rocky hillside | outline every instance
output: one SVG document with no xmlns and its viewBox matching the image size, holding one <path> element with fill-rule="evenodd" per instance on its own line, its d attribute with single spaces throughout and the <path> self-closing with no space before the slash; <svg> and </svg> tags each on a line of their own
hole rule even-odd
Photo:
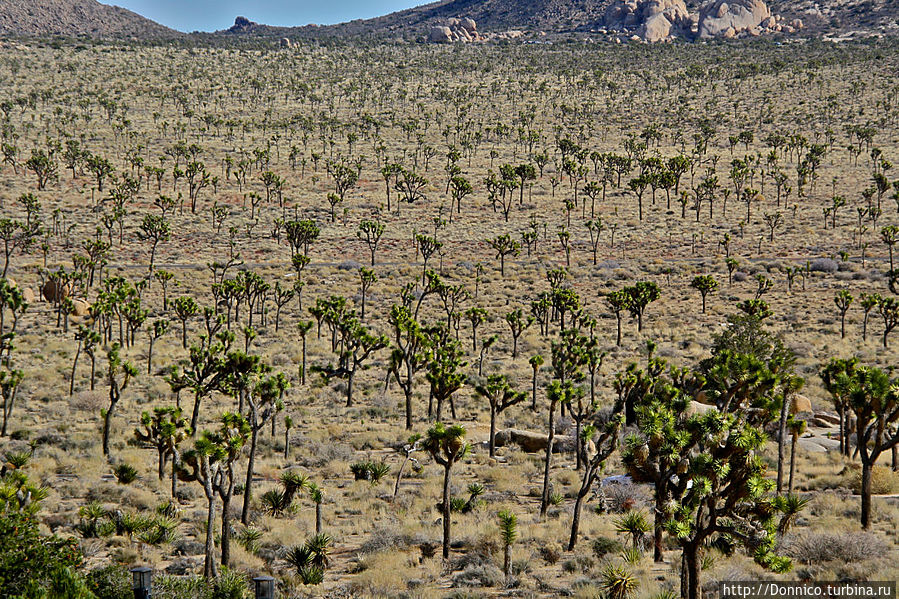
<svg viewBox="0 0 899 599">
<path fill-rule="evenodd" d="M 135 37 L 141 39 L 149 39 L 180 36 L 181 34 L 128 10 L 119 7 L 102 4 L 94 0 L 0 0 L 0 35 L 31 36 L 61 35 L 68 36 L 86 35 L 99 38 L 116 37 Z"/>
<path fill-rule="evenodd" d="M 589 32 L 607 28 L 608 10 L 616 4 L 655 4 L 651 2 L 625 2 L 621 0 L 442 0 L 372 19 L 354 21 L 327 27 L 310 26 L 290 28 L 265 26 L 239 18 L 234 27 L 221 33 L 264 36 L 301 37 L 371 35 L 389 37 L 426 38 L 433 27 L 447 27 L 453 19 L 469 18 L 475 20 L 481 33 L 515 31 L 552 33 Z M 899 34 L 899 0 L 771 0 L 766 7 L 770 14 L 781 16 L 780 22 L 789 23 L 799 19 L 804 23 L 803 34 L 823 34 L 836 35 L 853 31 L 869 34 Z M 704 8 L 713 3 L 720 10 L 721 0 L 678 0 L 676 4 L 684 6 L 687 11 L 698 18 Z M 678 16 L 681 22 L 670 22 L 674 30 L 687 28 L 687 23 Z M 732 4 L 765 4 L 735 0 Z M 658 4 L 675 4 L 659 0 Z"/>
</svg>

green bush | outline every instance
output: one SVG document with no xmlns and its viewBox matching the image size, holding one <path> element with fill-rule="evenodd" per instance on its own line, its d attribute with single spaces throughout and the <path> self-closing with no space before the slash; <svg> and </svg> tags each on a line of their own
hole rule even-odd
<svg viewBox="0 0 899 599">
<path fill-rule="evenodd" d="M 594 554 L 597 558 L 602 558 L 609 554 L 620 554 L 624 549 L 622 544 L 618 540 L 605 537 L 600 537 L 593 540 L 592 546 Z"/>
<path fill-rule="evenodd" d="M 67 578 L 61 575 L 61 571 L 80 567 L 83 559 L 75 539 L 63 539 L 55 535 L 45 536 L 40 533 L 37 519 L 33 516 L 22 512 L 8 512 L 0 515 L 0 589 L 25 589 L 26 585 L 37 588 L 50 588 L 54 579 Z"/>
<path fill-rule="evenodd" d="M 98 599 L 129 599 L 134 596 L 131 584 L 131 575 L 127 567 L 121 564 L 113 564 L 91 571 L 87 577 L 87 585 Z"/>
</svg>

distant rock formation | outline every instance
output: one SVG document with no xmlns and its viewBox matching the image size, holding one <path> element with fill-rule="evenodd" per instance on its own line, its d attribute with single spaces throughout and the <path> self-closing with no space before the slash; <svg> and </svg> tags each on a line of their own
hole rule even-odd
<svg viewBox="0 0 899 599">
<path fill-rule="evenodd" d="M 663 41 L 690 31 L 691 23 L 689 12 L 683 0 L 617 0 L 606 9 L 604 17 L 605 26 L 609 29 L 617 31 L 635 30 L 637 35 L 643 40 L 651 42 Z"/>
<path fill-rule="evenodd" d="M 713 0 L 702 7 L 698 13 L 690 14 L 684 0 L 615 0 L 604 12 L 603 23 L 607 31 L 627 34 L 626 39 L 649 42 L 661 42 L 677 38 L 694 39 L 731 38 L 753 36 L 777 32 L 792 33 L 803 28 L 802 22 L 797 19 L 788 24 L 783 23 L 781 18 L 772 14 L 763 0 Z"/>
<path fill-rule="evenodd" d="M 428 42 L 435 43 L 476 42 L 516 39 L 523 36 L 523 32 L 517 30 L 484 34 L 478 32 L 476 23 L 472 18 L 450 18 L 445 25 L 436 25 L 431 27 L 428 37 Z"/>
<path fill-rule="evenodd" d="M 733 38 L 742 33 L 760 32 L 762 24 L 772 17 L 767 6 L 762 0 L 716 0 L 702 7 L 699 18 L 698 31 L 699 37 L 705 39 L 718 37 Z"/>
</svg>

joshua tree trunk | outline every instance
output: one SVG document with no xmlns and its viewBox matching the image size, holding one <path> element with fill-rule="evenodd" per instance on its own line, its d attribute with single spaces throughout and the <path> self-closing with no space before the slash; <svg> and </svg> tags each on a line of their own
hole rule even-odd
<svg viewBox="0 0 899 599">
<path fill-rule="evenodd" d="M 868 530 L 870 527 L 870 518 L 872 494 L 872 471 L 873 461 L 869 459 L 863 462 L 862 469 L 861 502 L 861 524 L 863 529 Z"/>
<path fill-rule="evenodd" d="M 176 499 L 177 483 L 177 472 L 178 454 L 176 451 L 172 456 L 171 483 L 171 495 L 172 499 Z"/>
<path fill-rule="evenodd" d="M 451 465 L 448 463 L 444 466 L 445 470 L 443 488 L 443 540 L 442 555 L 444 560 L 449 558 L 451 528 L 450 483 L 451 485 Z"/>
<path fill-rule="evenodd" d="M 315 519 L 316 524 L 315 525 L 316 535 L 320 535 L 322 530 L 322 511 L 321 502 L 316 502 L 315 512 L 316 520 Z"/>
<path fill-rule="evenodd" d="M 554 426 L 556 402 L 551 402 L 549 413 L 549 425 L 545 461 L 543 488 L 541 500 L 540 516 L 545 518 L 549 502 L 549 483 L 552 453 L 552 448 L 554 440 Z"/>
<path fill-rule="evenodd" d="M 537 369 L 533 369 L 532 384 L 532 403 L 531 407 L 532 411 L 537 411 L 537 401 L 536 397 L 537 385 Z"/>
<path fill-rule="evenodd" d="M 252 482 L 255 464 L 255 457 L 257 442 L 258 428 L 254 425 L 252 428 L 250 447 L 244 493 L 243 505 L 241 517 L 241 521 L 244 525 L 248 525 L 249 519 L 249 510 L 252 497 Z"/>
<path fill-rule="evenodd" d="M 682 599 L 701 599 L 701 588 L 699 582 L 701 571 L 699 557 L 699 547 L 694 542 L 683 546 L 683 561 L 682 570 L 681 593 Z"/>
<path fill-rule="evenodd" d="M 230 514 L 230 508 L 231 494 L 229 493 L 222 497 L 222 518 L 221 541 L 221 564 L 226 567 L 230 565 L 230 539 L 231 535 Z"/>
<path fill-rule="evenodd" d="M 211 481 L 207 481 L 204 485 L 208 503 L 207 512 L 207 524 L 205 546 L 204 576 L 207 580 L 217 578 L 217 569 L 214 557 L 215 546 L 214 541 L 215 499 Z"/>
<path fill-rule="evenodd" d="M 791 443 L 790 466 L 788 484 L 788 493 L 792 493 L 793 489 L 795 462 L 796 448 L 798 439 L 798 435 L 793 435 Z"/>
<path fill-rule="evenodd" d="M 786 425 L 788 408 L 789 396 L 785 395 L 783 398 L 780 415 L 778 434 L 778 461 L 776 487 L 777 494 L 780 495 L 783 489 L 783 479 L 786 451 Z"/>
<path fill-rule="evenodd" d="M 495 436 L 496 428 L 495 424 L 496 420 L 496 411 L 495 407 L 491 404 L 490 413 L 490 421 L 489 444 L 489 457 L 495 457 Z"/>
<path fill-rule="evenodd" d="M 73 394 L 74 384 L 74 380 L 78 361 L 81 352 L 82 346 L 81 342 L 79 342 L 75 357 L 73 361 L 73 364 L 71 372 L 70 383 L 69 396 L 71 397 Z M 0 325 L 0 331 L 2 331 L 2 325 Z"/>
</svg>

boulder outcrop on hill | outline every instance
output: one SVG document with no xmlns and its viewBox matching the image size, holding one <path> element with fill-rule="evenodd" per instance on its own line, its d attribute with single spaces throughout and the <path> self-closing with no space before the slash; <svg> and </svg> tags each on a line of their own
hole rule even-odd
<svg viewBox="0 0 899 599">
<path fill-rule="evenodd" d="M 732 38 L 742 33 L 760 32 L 761 27 L 771 16 L 768 6 L 761 0 L 716 0 L 702 7 L 699 14 L 698 33 L 699 37 L 704 39 L 717 37 Z"/>
</svg>

